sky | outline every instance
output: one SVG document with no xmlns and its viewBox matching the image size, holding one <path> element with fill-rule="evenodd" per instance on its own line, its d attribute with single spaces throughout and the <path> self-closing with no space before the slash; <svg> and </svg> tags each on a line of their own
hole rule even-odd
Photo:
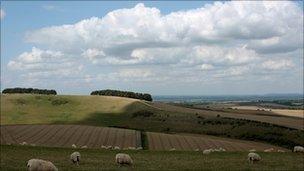
<svg viewBox="0 0 304 171">
<path fill-rule="evenodd" d="M 103 89 L 115 89 L 149 93 L 153 95 L 231 95 L 254 94 L 283 93 L 303 93 L 303 1 L 258 1 L 254 2 L 228 1 L 221 2 L 195 1 L 186 2 L 180 1 L 142 1 L 92 1 L 88 2 L 74 1 L 26 1 L 1 1 L 1 90 L 10 87 L 30 87 L 52 89 L 56 89 L 59 94 L 89 94 L 92 90 Z"/>
</svg>

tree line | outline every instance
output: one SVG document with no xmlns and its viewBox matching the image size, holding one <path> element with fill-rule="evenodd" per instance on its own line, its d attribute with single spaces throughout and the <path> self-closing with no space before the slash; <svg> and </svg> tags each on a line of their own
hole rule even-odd
<svg viewBox="0 0 304 171">
<path fill-rule="evenodd" d="M 146 93 L 138 93 L 127 91 L 113 90 L 108 89 L 104 90 L 99 90 L 93 91 L 92 90 L 91 95 L 99 95 L 112 96 L 116 96 L 132 98 L 144 100 L 148 101 L 152 101 L 153 100 L 151 95 Z"/>
<path fill-rule="evenodd" d="M 2 91 L 3 94 L 10 94 L 19 93 L 34 94 L 42 94 L 51 95 L 55 95 L 58 93 L 54 90 L 41 89 L 33 88 L 22 88 L 16 87 L 18 88 L 7 88 Z"/>
</svg>

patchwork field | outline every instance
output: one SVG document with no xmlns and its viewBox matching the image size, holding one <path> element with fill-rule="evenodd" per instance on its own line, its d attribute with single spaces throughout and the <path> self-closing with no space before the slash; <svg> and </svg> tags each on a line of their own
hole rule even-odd
<svg viewBox="0 0 304 171">
<path fill-rule="evenodd" d="M 155 103 L 151 103 L 151 105 L 164 111 L 171 112 L 182 112 L 186 113 L 199 114 L 205 117 L 214 117 L 218 115 L 225 117 L 243 119 L 264 122 L 296 129 L 304 129 L 303 120 L 303 118 L 299 118 L 287 116 L 280 115 L 273 113 L 269 111 L 259 111 L 261 112 L 250 110 L 245 111 L 231 110 L 211 110 L 213 109 L 208 110 L 196 109 L 172 105 L 158 102 L 153 102 Z"/>
<path fill-rule="evenodd" d="M 201 135 L 182 135 L 170 134 L 158 133 L 148 132 L 147 134 L 149 145 L 149 150 L 169 150 L 173 149 L 187 151 L 191 151 L 197 149 L 201 151 L 205 149 L 216 148 L 223 148 L 229 151 L 248 151 L 254 149 L 258 151 L 262 151 L 269 148 L 274 148 L 275 151 L 279 150 L 289 151 L 280 147 L 274 146 L 267 144 L 249 141 L 236 140 L 232 139 Z"/>
<path fill-rule="evenodd" d="M 25 142 L 29 145 L 34 144 L 37 146 L 62 147 L 70 147 L 73 143 L 79 147 L 87 145 L 88 148 L 101 148 L 101 146 L 117 146 L 121 148 L 136 147 L 134 148 L 141 147 L 141 141 L 140 132 L 134 130 L 114 128 L 102 127 L 87 126 L 73 125 L 17 125 L 13 126 L 1 126 L 1 144 L 19 144 Z"/>
</svg>

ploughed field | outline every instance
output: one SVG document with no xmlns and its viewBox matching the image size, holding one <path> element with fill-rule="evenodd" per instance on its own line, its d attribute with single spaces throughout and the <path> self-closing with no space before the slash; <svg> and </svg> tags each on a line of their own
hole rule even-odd
<svg viewBox="0 0 304 171">
<path fill-rule="evenodd" d="M 126 149 L 142 147 L 142 139 L 140 131 L 126 129 L 103 127 L 86 126 L 78 125 L 11 125 L 9 126 L 1 126 L 1 144 L 21 144 L 25 141 L 28 145 L 57 147 L 72 147 L 72 143 L 79 147 L 86 146 L 89 148 L 100 148 L 104 146 L 113 148 L 117 146 L 121 149 Z M 148 149 L 153 150 L 172 150 L 173 148 L 180 151 L 188 151 L 201 150 L 212 148 L 223 148 L 229 151 L 249 151 L 250 149 L 254 149 L 258 151 L 262 151 L 269 148 L 274 148 L 276 152 L 279 149 L 287 151 L 287 149 L 263 143 L 249 141 L 245 141 L 226 138 L 222 138 L 210 136 L 205 136 L 193 134 L 192 135 L 170 134 L 147 132 L 147 139 Z"/>
<path fill-rule="evenodd" d="M 147 132 L 147 135 L 149 147 L 150 150 L 173 150 L 192 151 L 197 150 L 202 151 L 206 149 L 216 149 L 223 148 L 227 151 L 248 151 L 254 149 L 258 151 L 262 151 L 266 149 L 273 148 L 275 152 L 280 148 L 280 150 L 289 151 L 289 150 L 280 147 L 258 142 L 249 141 L 245 141 L 232 139 L 215 137 L 211 136 L 201 135 L 191 135 L 171 134 L 157 133 L 151 132 Z"/>
<path fill-rule="evenodd" d="M 10 126 L 1 126 L 1 144 L 19 144 L 25 142 L 29 145 L 41 146 L 58 147 L 71 147 L 74 143 L 77 147 L 86 146 L 89 148 L 101 148 L 101 146 L 110 146 L 114 147 L 116 146 L 122 149 L 132 147 L 134 148 L 141 147 L 141 141 L 140 132 L 135 130 L 114 128 L 102 127 L 87 126 L 75 125 L 12 125 Z"/>
</svg>

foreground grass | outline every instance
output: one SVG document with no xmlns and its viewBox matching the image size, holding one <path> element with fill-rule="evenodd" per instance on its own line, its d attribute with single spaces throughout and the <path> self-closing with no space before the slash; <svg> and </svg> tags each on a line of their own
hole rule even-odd
<svg viewBox="0 0 304 171">
<path fill-rule="evenodd" d="M 119 168 L 114 161 L 115 155 L 120 151 L 108 150 L 77 149 L 81 154 L 82 159 L 81 160 L 80 166 L 74 166 L 69 160 L 69 155 L 76 149 L 62 148 L 32 147 L 24 146 L 13 146 L 1 145 L 1 170 L 26 170 L 26 164 L 29 159 L 34 158 L 39 158 L 52 161 L 57 166 L 59 170 L 127 170 L 131 169 L 142 170 L 302 170 L 304 166 L 304 154 L 288 153 L 260 153 L 262 159 L 259 163 L 251 164 L 247 163 L 247 152 L 235 152 L 213 153 L 209 155 L 204 155 L 200 152 L 180 152 L 176 151 L 172 152 L 140 151 L 124 151 L 129 154 L 130 154 L 134 161 L 134 168 L 124 167 Z"/>
</svg>

